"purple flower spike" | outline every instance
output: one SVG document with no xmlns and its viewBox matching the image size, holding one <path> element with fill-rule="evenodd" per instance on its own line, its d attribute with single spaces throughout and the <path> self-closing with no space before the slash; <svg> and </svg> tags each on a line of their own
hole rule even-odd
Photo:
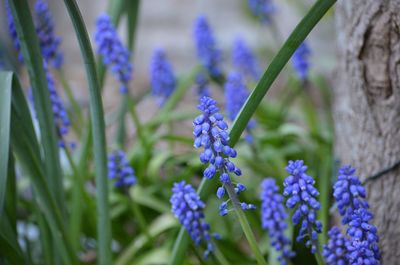
<svg viewBox="0 0 400 265">
<path fill-rule="evenodd" d="M 176 87 L 176 81 L 171 64 L 170 64 L 163 49 L 156 49 L 153 54 L 153 55 L 150 67 L 150 75 L 152 91 L 152 95 L 156 97 L 158 102 L 159 106 L 162 106 L 171 94 L 172 94 Z"/>
<path fill-rule="evenodd" d="M 287 214 L 283 204 L 283 196 L 279 192 L 279 188 L 276 184 L 274 178 L 267 178 L 262 181 L 261 188 L 260 198 L 262 203 L 261 214 L 262 228 L 268 231 L 269 235 L 271 239 L 271 244 L 277 251 L 282 253 L 278 257 L 278 261 L 283 265 L 289 264 L 290 257 L 291 259 L 295 254 L 291 249 L 291 242 L 289 238 L 285 235 L 285 231 L 287 227 L 286 218 L 287 220 Z"/>
<path fill-rule="evenodd" d="M 347 265 L 348 263 L 347 252 L 347 248 L 346 247 L 348 243 L 348 239 L 342 235 L 341 230 L 337 227 L 332 227 L 328 233 L 329 239 L 328 243 L 324 246 L 322 255 L 323 254 L 326 264 L 327 265 Z"/>
<path fill-rule="evenodd" d="M 180 222 L 186 229 L 190 237 L 194 242 L 196 246 L 205 245 L 206 249 L 203 255 L 207 258 L 210 253 L 214 251 L 214 245 L 211 238 L 219 239 L 219 234 L 211 235 L 209 231 L 211 227 L 205 222 L 204 217 L 203 209 L 205 205 L 193 188 L 192 186 L 183 181 L 178 183 L 174 183 L 172 190 L 173 194 L 170 200 L 173 214 L 178 218 Z"/>
<path fill-rule="evenodd" d="M 219 113 L 219 109 L 216 105 L 216 101 L 208 97 L 203 97 L 200 101 L 198 107 L 203 113 L 195 118 L 193 122 L 194 127 L 193 132 L 195 138 L 194 143 L 194 147 L 197 148 L 204 147 L 204 151 L 200 155 L 200 161 L 204 164 L 210 164 L 204 171 L 203 174 L 207 179 L 212 179 L 216 174 L 220 174 L 220 180 L 223 185 L 217 190 L 217 197 L 220 198 L 224 197 L 226 185 L 232 185 L 229 173 L 233 173 L 238 176 L 240 176 L 241 172 L 229 158 L 234 158 L 237 154 L 235 150 L 229 146 L 229 135 L 227 132 L 228 126 L 224 120 L 223 115 Z M 223 216 L 228 213 L 227 202 L 223 202 L 220 207 L 220 215 Z M 247 188 L 239 182 L 234 189 L 238 194 Z M 245 210 L 250 210 L 255 208 L 255 206 L 251 204 L 242 204 L 241 207 Z"/>
<path fill-rule="evenodd" d="M 132 66 L 129 60 L 130 54 L 127 48 L 122 43 L 114 26 L 113 25 L 109 16 L 104 13 L 97 18 L 96 27 L 95 39 L 97 46 L 97 53 L 102 56 L 103 62 L 106 66 L 110 68 L 112 72 L 120 84 L 120 93 L 125 95 L 128 91 L 128 84 L 131 79 L 132 75 Z"/>
<path fill-rule="evenodd" d="M 219 77 L 222 73 L 220 66 L 221 55 L 221 51 L 217 47 L 216 42 L 214 38 L 212 30 L 209 25 L 205 16 L 200 16 L 195 20 L 194 27 L 194 38 L 196 46 L 197 51 L 197 55 L 203 67 L 209 72 L 210 76 L 215 77 Z"/>
<path fill-rule="evenodd" d="M 111 153 L 108 157 L 108 170 L 109 178 L 115 180 L 115 187 L 119 188 L 124 187 L 129 187 L 136 184 L 137 181 L 136 178 L 134 169 L 131 166 L 126 158 L 126 154 L 121 150 L 118 150 Z"/>
<path fill-rule="evenodd" d="M 316 198 L 319 194 L 316 188 L 314 187 L 315 181 L 312 177 L 306 174 L 307 167 L 302 160 L 298 160 L 294 161 L 289 161 L 286 171 L 290 174 L 284 181 L 284 190 L 283 195 L 287 197 L 286 206 L 291 209 L 295 209 L 292 219 L 293 223 L 296 225 L 301 222 L 301 226 L 299 234 L 297 238 L 298 243 L 306 237 L 310 238 L 306 242 L 306 246 L 311 248 L 311 253 L 316 253 L 318 250 L 318 233 L 321 233 L 322 226 L 321 222 L 316 219 L 316 211 L 320 209 L 320 204 Z"/>
</svg>

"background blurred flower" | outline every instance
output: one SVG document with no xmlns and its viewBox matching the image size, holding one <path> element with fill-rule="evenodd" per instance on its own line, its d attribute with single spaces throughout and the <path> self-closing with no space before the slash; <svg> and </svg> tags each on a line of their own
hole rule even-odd
<svg viewBox="0 0 400 265">
<path fill-rule="evenodd" d="M 157 103 L 158 101 L 159 106 L 162 106 L 171 94 L 172 94 L 176 87 L 176 80 L 173 71 L 172 67 L 166 56 L 165 50 L 161 49 L 156 49 L 153 54 L 150 66 L 150 80 L 152 91 L 152 95 L 157 98 Z"/>
<path fill-rule="evenodd" d="M 203 67 L 208 70 L 209 74 L 213 77 L 219 77 L 222 73 L 220 68 L 221 58 L 221 51 L 217 47 L 215 39 L 212 31 L 209 25 L 205 16 L 199 16 L 195 21 L 193 30 L 194 34 L 194 38 L 197 51 L 197 55 Z"/>
<path fill-rule="evenodd" d="M 97 44 L 97 51 L 102 57 L 103 62 L 106 66 L 110 67 L 112 72 L 117 79 L 120 83 L 120 93 L 124 94 L 128 92 L 128 84 L 131 79 L 132 73 L 132 66 L 129 60 L 130 54 L 128 50 L 121 41 L 115 28 L 112 24 L 110 17 L 106 14 L 102 14 L 97 18 L 96 27 L 95 40 Z"/>
</svg>

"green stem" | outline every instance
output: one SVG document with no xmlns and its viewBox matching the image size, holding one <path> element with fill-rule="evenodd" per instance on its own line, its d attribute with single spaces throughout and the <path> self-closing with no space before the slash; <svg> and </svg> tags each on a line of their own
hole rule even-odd
<svg viewBox="0 0 400 265">
<path fill-rule="evenodd" d="M 142 212 L 140 209 L 139 205 L 133 200 L 129 193 L 130 192 L 126 192 L 130 205 L 135 217 L 136 217 L 141 230 L 146 236 L 148 240 L 148 241 L 152 242 L 153 240 L 152 236 L 150 234 L 147 226 L 146 221 Z"/>
<path fill-rule="evenodd" d="M 213 251 L 215 257 L 221 265 L 230 265 L 230 262 L 227 260 L 218 247 L 219 246 L 215 246 L 215 248 L 214 253 Z"/>
<path fill-rule="evenodd" d="M 320 251 L 318 249 L 316 253 L 315 252 L 315 257 L 318 265 L 325 265 L 325 263 Z"/>
<path fill-rule="evenodd" d="M 107 169 L 106 146 L 105 129 L 103 108 L 100 89 L 95 65 L 95 61 L 88 34 L 79 9 L 75 0 L 64 0 L 76 32 L 77 38 L 79 42 L 84 63 L 86 70 L 88 82 L 90 98 L 90 106 L 92 127 L 93 139 L 93 147 L 95 164 L 96 186 L 97 216 L 98 258 L 98 264 L 102 264 L 107 265 L 112 264 L 111 243 L 111 221 L 109 210 L 109 205 Z"/>
<path fill-rule="evenodd" d="M 125 94 L 122 94 L 121 97 L 122 103 L 121 103 L 118 115 L 118 127 L 116 135 L 116 139 L 115 141 L 119 149 L 120 149 L 124 146 L 126 133 L 125 121 L 125 117 L 128 107 L 130 99 L 129 98 L 129 93 Z"/>
<path fill-rule="evenodd" d="M 74 162 L 70 152 L 66 147 L 65 149 L 65 153 L 68 161 L 72 170 L 73 181 L 73 185 L 72 202 L 70 224 L 69 229 L 71 236 L 72 243 L 75 250 L 77 252 L 79 251 L 80 235 L 81 224 L 82 212 L 82 194 L 85 192 L 83 188 L 83 182 L 80 175 L 78 170 Z"/>
<path fill-rule="evenodd" d="M 81 108 L 75 98 L 70 85 L 65 76 L 65 72 L 61 69 L 57 71 L 58 77 L 61 82 L 61 83 L 68 98 L 68 101 L 71 103 L 74 114 L 77 120 L 76 123 L 78 126 L 74 126 L 74 130 L 80 135 L 81 133 L 81 129 L 79 125 L 84 124 L 83 119 Z"/>
<path fill-rule="evenodd" d="M 231 200 L 243 231 L 248 241 L 253 254 L 254 254 L 258 264 L 261 265 L 267 265 L 267 264 L 262 254 L 258 247 L 258 244 L 246 217 L 241 207 L 232 183 L 229 183 L 224 185 Z"/>
</svg>

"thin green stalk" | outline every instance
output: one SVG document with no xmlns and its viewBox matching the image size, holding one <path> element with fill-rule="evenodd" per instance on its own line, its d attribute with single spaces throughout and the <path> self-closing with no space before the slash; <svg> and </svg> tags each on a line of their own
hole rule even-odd
<svg viewBox="0 0 400 265">
<path fill-rule="evenodd" d="M 128 17 L 127 21 L 128 31 L 128 49 L 133 52 L 134 48 L 137 25 L 138 16 L 140 4 L 140 0 L 124 0 L 126 1 Z"/>
<path fill-rule="evenodd" d="M 126 112 L 127 112 L 130 99 L 129 98 L 129 93 L 121 95 L 121 102 L 119 111 L 118 116 L 118 127 L 117 129 L 115 142 L 119 149 L 120 149 L 124 146 L 126 133 L 125 118 Z"/>
<path fill-rule="evenodd" d="M 234 147 L 238 141 L 242 133 L 245 129 L 250 119 L 267 92 L 283 68 L 289 60 L 294 52 L 329 9 L 331 7 L 335 4 L 336 0 L 318 0 L 294 30 L 266 70 L 261 79 L 242 108 L 234 123 L 230 132 L 230 146 Z M 188 234 L 185 235 L 184 228 L 182 227 L 179 236 L 175 242 L 171 258 L 168 264 L 173 265 L 181 265 L 185 257 L 184 257 L 188 244 Z M 205 198 L 209 194 L 207 191 L 211 184 L 203 178 L 197 192 L 199 193 L 201 198 Z"/>
<path fill-rule="evenodd" d="M 80 125 L 84 124 L 83 119 L 81 108 L 76 100 L 71 88 L 71 87 L 65 76 L 65 72 L 61 69 L 57 71 L 58 77 L 61 82 L 61 83 L 66 94 L 69 102 L 71 103 L 74 115 L 77 119 L 76 124 Z M 81 128 L 79 126 L 75 126 L 74 129 L 78 134 L 79 136 L 81 132 Z"/>
<path fill-rule="evenodd" d="M 322 256 L 320 251 L 319 250 L 314 254 L 318 265 L 325 265 L 324 258 Z"/>
<path fill-rule="evenodd" d="M 96 182 L 97 220 L 98 254 L 98 264 L 108 265 L 112 263 L 111 244 L 111 221 L 109 210 L 108 181 L 107 174 L 106 142 L 105 133 L 104 115 L 99 84 L 97 76 L 95 60 L 88 34 L 79 9 L 75 0 L 64 0 L 76 32 L 77 38 L 79 42 L 86 70 L 88 82 L 90 98 L 90 106 L 92 127 L 93 139 L 93 147 L 95 164 Z"/>
<path fill-rule="evenodd" d="M 0 122 L 1 126 L 0 131 L 0 140 L 2 144 L 0 146 L 0 219 L 1 219 L 5 205 L 7 191 L 6 188 L 9 182 L 8 178 L 8 167 L 11 161 L 9 157 L 10 153 L 10 135 L 11 113 L 12 82 L 12 76 L 8 73 L 0 72 L 0 79 L 1 93 L 2 95 L 0 99 Z"/>
<path fill-rule="evenodd" d="M 69 229 L 73 246 L 76 252 L 79 251 L 80 237 L 81 222 L 82 214 L 82 194 L 84 193 L 82 177 L 79 173 L 74 161 L 69 150 L 66 147 L 64 150 L 68 161 L 72 170 L 73 181 L 73 185 L 72 202 L 70 224 Z"/>
<path fill-rule="evenodd" d="M 137 218 L 138 223 L 141 230 L 146 236 L 148 240 L 148 241 L 152 242 L 153 240 L 153 238 L 149 232 L 146 221 L 142 212 L 139 206 L 132 198 L 127 191 L 127 195 L 129 202 L 130 205 L 135 217 Z"/>
<path fill-rule="evenodd" d="M 218 247 L 219 246 L 215 246 L 215 249 L 213 253 L 215 257 L 221 265 L 230 265 L 230 262 L 227 260 Z"/>
<path fill-rule="evenodd" d="M 258 244 L 246 217 L 242 209 L 241 208 L 240 203 L 237 197 L 236 193 L 232 184 L 230 183 L 224 185 L 231 200 L 243 231 L 248 241 L 253 254 L 254 254 L 258 264 L 261 265 L 265 265 L 267 264 L 262 254 L 258 247 Z"/>
<path fill-rule="evenodd" d="M 277 54 L 271 62 L 257 85 L 248 98 L 234 122 L 230 135 L 230 143 L 236 143 L 256 109 L 275 80 L 295 51 L 324 15 L 336 2 L 336 0 L 318 0 L 307 14 L 296 27 Z"/>
</svg>

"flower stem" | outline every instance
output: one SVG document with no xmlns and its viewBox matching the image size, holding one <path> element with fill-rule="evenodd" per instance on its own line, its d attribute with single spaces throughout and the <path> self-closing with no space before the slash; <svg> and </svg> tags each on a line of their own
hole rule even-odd
<svg viewBox="0 0 400 265">
<path fill-rule="evenodd" d="M 325 265 L 325 263 L 320 251 L 318 250 L 320 249 L 318 249 L 315 254 L 315 257 L 318 265 Z"/>
<path fill-rule="evenodd" d="M 253 233 L 246 217 L 242 209 L 241 208 L 240 203 L 235 192 L 232 184 L 230 183 L 224 185 L 231 200 L 243 231 L 249 243 L 251 249 L 259 265 L 267 265 L 267 264 L 260 250 L 259 250 L 257 242 Z"/>
</svg>

